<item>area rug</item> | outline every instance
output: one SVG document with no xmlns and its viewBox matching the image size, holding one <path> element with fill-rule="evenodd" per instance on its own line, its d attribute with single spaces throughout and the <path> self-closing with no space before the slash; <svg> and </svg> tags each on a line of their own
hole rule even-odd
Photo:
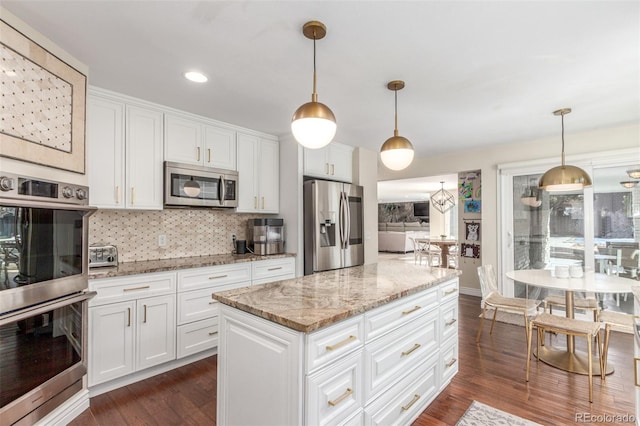
<svg viewBox="0 0 640 426">
<path fill-rule="evenodd" d="M 539 424 L 519 417 L 486 405 L 474 400 L 466 411 L 456 424 L 456 426 L 494 426 L 498 425 L 511 426 L 542 426 Z"/>
<path fill-rule="evenodd" d="M 524 318 L 522 314 L 518 314 L 506 312 L 498 310 L 496 317 L 496 321 L 519 326 L 524 326 Z M 485 316 L 485 320 L 491 322 L 493 317 L 494 312 L 493 309 L 487 309 Z M 483 316 L 480 312 L 479 317 Z"/>
</svg>

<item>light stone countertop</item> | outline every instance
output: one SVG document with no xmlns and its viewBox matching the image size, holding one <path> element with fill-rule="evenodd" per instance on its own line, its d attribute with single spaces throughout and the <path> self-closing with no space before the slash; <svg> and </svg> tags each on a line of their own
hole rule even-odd
<svg viewBox="0 0 640 426">
<path fill-rule="evenodd" d="M 435 268 L 430 270 L 424 266 L 411 263 L 395 261 L 384 261 L 380 263 L 322 272 L 307 276 L 255 286 L 213 293 L 212 297 L 222 303 L 266 319 L 295 330 L 307 333 L 359 314 L 398 299 L 437 285 L 461 275 L 459 270 Z"/>
<path fill-rule="evenodd" d="M 91 279 L 106 278 L 165 271 L 203 267 L 238 263 L 290 257 L 295 257 L 296 255 L 292 253 L 282 253 L 284 254 L 269 255 L 263 256 L 251 254 L 245 254 L 239 255 L 229 254 L 163 259 L 135 262 L 124 262 L 115 267 L 101 267 L 89 269 L 88 278 Z"/>
</svg>

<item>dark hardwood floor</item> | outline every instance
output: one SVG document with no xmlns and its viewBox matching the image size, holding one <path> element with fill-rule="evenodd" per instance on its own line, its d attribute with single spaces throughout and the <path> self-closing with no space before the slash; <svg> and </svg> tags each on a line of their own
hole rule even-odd
<svg viewBox="0 0 640 426">
<path fill-rule="evenodd" d="M 594 416 L 634 414 L 633 336 L 614 332 L 611 339 L 609 358 L 616 371 L 603 382 L 598 378 L 594 378 L 594 402 L 588 403 L 588 384 L 586 376 L 571 374 L 532 360 L 530 383 L 525 383 L 526 346 L 522 327 L 497 322 L 493 335 L 489 335 L 489 321 L 485 322 L 486 328 L 479 346 L 474 343 L 480 309 L 479 298 L 462 295 L 460 299 L 459 322 L 459 371 L 452 382 L 415 422 L 413 426 L 432 425 L 454 425 L 473 400 L 481 402 L 545 425 L 561 425 L 576 424 L 576 416 L 588 414 Z M 70 424 L 79 426 L 94 425 L 214 425 L 216 418 L 216 357 L 214 356 L 155 377 L 91 398 L 91 407 Z M 576 347 L 583 350 L 586 345 L 583 339 L 577 339 Z M 555 337 L 554 344 L 562 343 L 563 337 Z M 609 422 L 591 424 L 613 424 Z"/>
</svg>

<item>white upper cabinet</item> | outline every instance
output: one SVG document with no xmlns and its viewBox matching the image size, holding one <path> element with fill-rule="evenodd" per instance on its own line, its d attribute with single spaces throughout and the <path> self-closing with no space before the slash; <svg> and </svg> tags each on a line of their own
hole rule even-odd
<svg viewBox="0 0 640 426">
<path fill-rule="evenodd" d="M 165 115 L 165 160 L 177 162 L 231 170 L 236 170 L 236 131 L 219 127 L 208 124 L 204 121 L 172 113 Z"/>
<path fill-rule="evenodd" d="M 279 213 L 279 142 L 246 134 L 238 133 L 237 145 L 239 181 L 238 188 L 239 199 L 236 211 L 241 212 Z"/>
<path fill-rule="evenodd" d="M 304 175 L 309 176 L 345 182 L 352 182 L 352 162 L 353 148 L 349 146 L 336 143 L 332 143 L 321 149 L 312 149 L 304 148 Z"/>
<path fill-rule="evenodd" d="M 162 210 L 162 185 L 163 115 L 161 111 L 134 104 L 110 95 L 93 92 L 88 96 L 87 132 L 89 185 L 91 189 L 90 194 L 90 204 L 101 208 Z"/>
</svg>

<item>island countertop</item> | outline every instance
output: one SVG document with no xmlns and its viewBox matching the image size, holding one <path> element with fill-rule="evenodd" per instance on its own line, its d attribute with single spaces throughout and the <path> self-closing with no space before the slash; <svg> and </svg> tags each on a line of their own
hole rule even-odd
<svg viewBox="0 0 640 426">
<path fill-rule="evenodd" d="M 266 319 L 294 330 L 307 333 L 329 325 L 439 284 L 459 276 L 461 272 L 457 270 L 436 268 L 429 269 L 424 266 L 395 261 L 384 261 L 380 263 L 322 272 L 311 275 L 257 286 L 247 287 L 215 293 L 211 296 L 219 302 Z"/>
</svg>

